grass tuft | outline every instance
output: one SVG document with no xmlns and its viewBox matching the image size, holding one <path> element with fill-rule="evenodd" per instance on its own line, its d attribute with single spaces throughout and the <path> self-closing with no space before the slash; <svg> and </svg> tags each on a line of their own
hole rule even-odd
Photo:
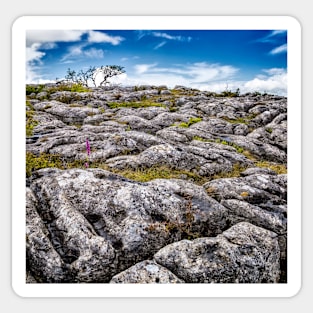
<svg viewBox="0 0 313 313">
<path fill-rule="evenodd" d="M 184 122 L 179 124 L 178 126 L 180 127 L 187 128 L 194 124 L 202 121 L 202 119 L 200 118 L 193 117 L 189 119 L 188 122 Z"/>
<path fill-rule="evenodd" d="M 278 174 L 287 174 L 287 166 L 284 164 L 279 164 L 266 161 L 259 161 L 254 163 L 258 167 L 264 168 L 268 168 L 274 171 Z"/>
</svg>

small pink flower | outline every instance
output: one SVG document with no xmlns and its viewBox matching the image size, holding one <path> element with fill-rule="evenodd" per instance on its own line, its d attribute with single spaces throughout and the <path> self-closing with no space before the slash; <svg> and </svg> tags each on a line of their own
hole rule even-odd
<svg viewBox="0 0 313 313">
<path fill-rule="evenodd" d="M 89 166 L 88 162 L 86 162 L 85 165 L 86 168 L 90 167 Z"/>
<path fill-rule="evenodd" d="M 90 150 L 91 152 L 90 148 L 90 144 L 88 138 L 86 140 L 86 147 L 87 155 L 90 156 Z"/>
</svg>

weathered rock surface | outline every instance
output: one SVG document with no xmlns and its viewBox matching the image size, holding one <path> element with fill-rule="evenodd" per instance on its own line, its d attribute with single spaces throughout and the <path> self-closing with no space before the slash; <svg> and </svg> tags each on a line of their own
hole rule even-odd
<svg viewBox="0 0 313 313">
<path fill-rule="evenodd" d="M 147 260 L 136 264 L 128 269 L 113 277 L 110 283 L 184 283 L 184 281 L 180 279 L 167 269 L 153 261 Z"/>
<path fill-rule="evenodd" d="M 214 238 L 199 238 L 192 241 L 187 240 L 179 241 L 165 247 L 158 251 L 154 257 L 157 262 L 169 269 L 180 278 L 190 283 L 277 283 L 280 277 L 279 248 L 278 242 L 276 234 L 255 226 L 248 223 L 239 223 Z"/>
<path fill-rule="evenodd" d="M 39 159 L 41 155 L 58 157 L 60 162 L 55 166 L 48 162 L 34 170 L 27 176 L 26 213 L 27 283 L 36 283 L 249 283 L 268 283 L 287 282 L 287 174 L 279 174 L 270 167 L 259 167 L 259 163 L 287 167 L 287 98 L 267 95 L 261 96 L 247 95 L 233 98 L 215 97 L 211 94 L 178 86 L 174 91 L 164 87 L 141 86 L 136 88 L 130 87 L 117 87 L 95 88 L 92 92 L 76 93 L 59 91 L 49 94 L 48 90 L 30 96 L 28 111 L 36 122 L 31 135 L 26 138 L 26 151 Z M 153 168 L 162 168 L 178 173 L 175 178 L 151 179 L 141 182 L 127 178 L 126 171 L 142 173 Z M 92 151 L 87 159 L 86 148 L 87 137 Z M 157 106 L 140 107 L 139 100 L 143 104 L 152 103 Z M 126 107 L 135 101 L 139 107 Z M 83 166 L 88 160 L 89 169 Z"/>
</svg>

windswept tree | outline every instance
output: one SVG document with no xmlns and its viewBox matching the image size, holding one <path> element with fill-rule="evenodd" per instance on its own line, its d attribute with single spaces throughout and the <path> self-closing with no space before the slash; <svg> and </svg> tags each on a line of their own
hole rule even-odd
<svg viewBox="0 0 313 313">
<path fill-rule="evenodd" d="M 126 72 L 123 67 L 116 65 L 105 65 L 107 66 L 102 66 L 98 68 L 90 66 L 86 71 L 80 70 L 77 74 L 77 72 L 68 68 L 65 78 L 66 81 L 83 85 L 83 86 L 88 87 L 91 83 L 96 88 L 96 82 L 100 79 L 99 86 L 102 86 L 108 83 L 108 79 L 115 76 L 116 76 Z"/>
<path fill-rule="evenodd" d="M 112 65 L 108 65 L 106 66 L 102 66 L 96 70 L 95 75 L 97 78 L 99 74 L 101 78 L 100 85 L 101 86 L 102 86 L 107 83 L 108 83 L 108 79 L 115 76 L 125 73 L 125 71 L 123 67 L 122 66 Z"/>
</svg>

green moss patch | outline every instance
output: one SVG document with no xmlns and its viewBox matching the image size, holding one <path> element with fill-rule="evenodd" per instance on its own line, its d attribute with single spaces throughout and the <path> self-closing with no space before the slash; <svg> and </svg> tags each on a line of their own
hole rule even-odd
<svg viewBox="0 0 313 313">
<path fill-rule="evenodd" d="M 189 122 L 184 122 L 177 125 L 180 127 L 187 128 L 194 124 L 203 121 L 201 120 L 203 119 L 194 117 L 192 118 L 191 118 L 187 121 Z"/>
</svg>

